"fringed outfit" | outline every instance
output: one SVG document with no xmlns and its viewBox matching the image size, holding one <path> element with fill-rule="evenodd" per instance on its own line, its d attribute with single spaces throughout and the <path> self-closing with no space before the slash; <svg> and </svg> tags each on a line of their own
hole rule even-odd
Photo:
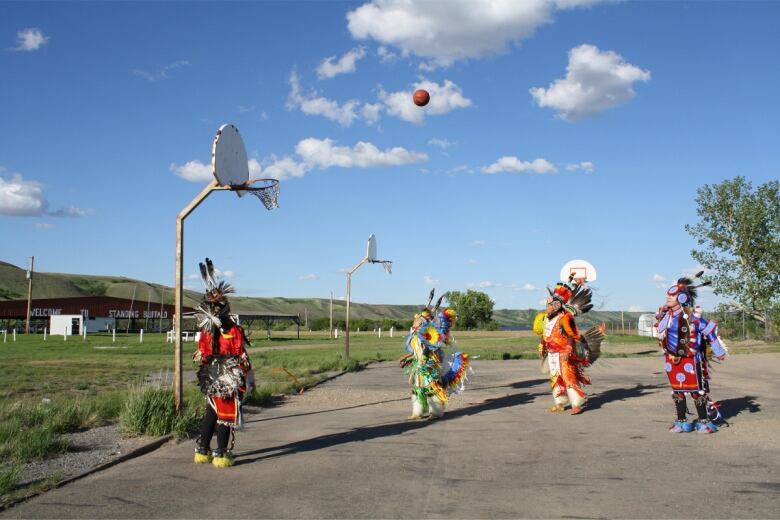
<svg viewBox="0 0 780 520">
<path fill-rule="evenodd" d="M 201 363 L 197 375 L 199 386 L 207 401 L 207 406 L 201 425 L 195 456 L 195 463 L 211 463 L 218 467 L 230 467 L 234 462 L 232 453 L 235 429 L 242 427 L 241 402 L 247 390 L 247 379 L 252 367 L 245 347 L 249 343 L 242 328 L 234 323 L 226 295 L 234 290 L 225 282 L 215 283 L 213 263 L 207 258 L 205 264 L 201 264 L 201 272 L 207 289 L 206 298 L 197 308 L 196 317 L 201 328 L 198 350 L 193 358 Z M 217 435 L 217 448 L 211 452 L 210 445 L 215 431 Z"/>
<path fill-rule="evenodd" d="M 559 283 L 548 299 L 546 312 L 539 314 L 535 320 L 534 329 L 541 337 L 539 352 L 541 359 L 546 357 L 553 397 L 555 404 L 550 410 L 556 412 L 564 410 L 567 405 L 571 405 L 572 414 L 580 413 L 587 399 L 583 386 L 591 384 L 590 380 L 585 374 L 584 369 L 595 361 L 600 355 L 600 346 L 604 336 L 602 327 L 593 327 L 581 335 L 575 323 L 575 315 L 586 313 L 593 306 L 590 302 L 592 295 L 591 290 L 583 285 Z"/>
<path fill-rule="evenodd" d="M 690 432 L 694 430 L 700 433 L 713 433 L 718 430 L 716 422 L 721 419 L 717 404 L 710 399 L 709 394 L 710 369 L 708 362 L 713 358 L 722 360 L 728 353 L 725 345 L 718 335 L 717 324 L 702 317 L 701 308 L 694 305 L 695 289 L 708 283 L 692 286 L 693 281 L 688 278 L 679 278 L 678 283 L 667 291 L 667 305 L 661 308 L 656 316 L 659 343 L 665 354 L 665 371 L 672 389 L 672 395 L 676 410 L 677 418 L 669 429 L 674 433 Z M 687 394 L 691 395 L 697 412 L 697 420 L 693 423 L 687 423 Z M 697 273 L 697 278 L 704 273 Z"/>
<path fill-rule="evenodd" d="M 450 355 L 445 368 L 443 346 L 455 349 L 455 342 L 450 332 L 456 318 L 454 309 L 446 308 L 438 311 L 441 298 L 433 311 L 427 306 L 421 313 L 416 315 L 409 335 L 406 340 L 406 353 L 400 360 L 400 365 L 406 369 L 409 376 L 409 382 L 412 386 L 412 414 L 408 419 L 420 419 L 427 415 L 434 419 L 442 417 L 450 394 L 462 391 L 470 368 L 470 361 L 467 354 L 455 351 Z"/>
</svg>

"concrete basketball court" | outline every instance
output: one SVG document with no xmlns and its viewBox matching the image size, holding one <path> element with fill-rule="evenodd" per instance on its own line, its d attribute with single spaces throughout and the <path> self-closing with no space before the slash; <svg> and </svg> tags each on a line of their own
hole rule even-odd
<svg viewBox="0 0 780 520">
<path fill-rule="evenodd" d="M 504 518 L 548 517 L 621 518 L 778 518 L 780 510 L 780 354 L 736 355 L 714 368 L 713 394 L 732 425 L 713 435 L 667 433 L 674 411 L 660 357 L 599 360 L 591 369 L 590 403 L 583 415 L 549 414 L 549 386 L 536 361 L 477 361 L 467 392 L 452 398 L 445 420 L 405 422 L 409 413 L 408 388 L 401 370 L 393 363 L 375 364 L 360 372 L 348 374 L 288 400 L 286 404 L 247 417 L 247 429 L 236 436 L 237 466 L 227 469 L 191 464 L 194 442 L 170 443 L 157 450 L 44 494 L 3 512 L 0 517 L 39 518 Z"/>
</svg>

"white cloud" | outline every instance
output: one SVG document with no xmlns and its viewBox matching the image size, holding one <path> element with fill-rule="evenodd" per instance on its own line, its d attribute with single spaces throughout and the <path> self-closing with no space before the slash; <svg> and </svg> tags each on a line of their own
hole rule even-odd
<svg viewBox="0 0 780 520">
<path fill-rule="evenodd" d="M 271 178 L 279 180 L 302 177 L 311 169 L 310 165 L 297 161 L 292 158 L 286 156 L 280 159 L 273 157 L 271 163 L 262 170 L 262 172 L 253 173 L 254 168 L 250 170 L 250 178 L 254 179 L 261 178 Z"/>
<path fill-rule="evenodd" d="M 302 275 L 298 277 L 299 280 L 306 281 L 311 281 L 318 280 L 319 276 L 315 274 L 309 274 L 307 275 Z"/>
<path fill-rule="evenodd" d="M 566 165 L 565 168 L 568 171 L 576 171 L 581 170 L 590 173 L 594 170 L 594 166 L 592 162 L 588 161 L 584 161 L 576 164 L 571 163 Z"/>
<path fill-rule="evenodd" d="M 474 240 L 469 243 L 469 246 L 476 247 L 483 246 L 487 244 L 486 240 L 476 239 L 478 240 Z"/>
<path fill-rule="evenodd" d="M 228 278 L 234 278 L 235 276 L 235 272 L 230 270 L 223 271 L 217 268 L 215 268 L 215 273 L 217 277 Z"/>
<path fill-rule="evenodd" d="M 307 94 L 301 93 L 300 79 L 297 72 L 293 71 L 290 75 L 289 80 L 291 88 L 287 103 L 288 109 L 298 108 L 304 113 L 308 115 L 319 115 L 336 122 L 340 125 L 345 127 L 349 127 L 357 117 L 356 111 L 359 105 L 358 100 L 351 100 L 341 104 L 335 101 L 319 96 L 314 91 Z"/>
<path fill-rule="evenodd" d="M 638 305 L 630 305 L 628 309 L 628 312 L 644 312 L 645 310 L 646 309 L 642 306 Z"/>
<path fill-rule="evenodd" d="M 17 45 L 10 50 L 19 51 L 35 51 L 39 49 L 48 42 L 49 37 L 45 36 L 39 28 L 26 28 L 17 32 Z"/>
<path fill-rule="evenodd" d="M 424 65 L 429 68 L 449 65 L 458 60 L 485 56 L 504 52 L 511 46 L 530 36 L 542 24 L 551 23 L 555 11 L 597 3 L 601 0 L 453 0 L 442 1 L 416 0 L 373 0 L 347 13 L 348 29 L 355 39 L 372 39 L 385 46 L 397 47 L 405 56 L 414 55 L 430 61 Z"/>
<path fill-rule="evenodd" d="M 272 178 L 279 180 L 301 177 L 314 168 L 323 169 L 332 167 L 355 168 L 367 168 L 403 165 L 428 161 L 428 154 L 408 150 L 402 147 L 395 147 L 381 150 L 372 143 L 360 141 L 352 147 L 338 146 L 330 139 L 307 138 L 298 142 L 295 149 L 299 159 L 287 156 L 280 158 L 273 155 L 261 162 L 254 158 L 248 161 L 250 179 Z M 205 165 L 197 160 L 192 160 L 181 166 L 172 163 L 169 168 L 175 175 L 186 180 L 199 183 L 208 182 L 213 178 L 210 165 Z"/>
<path fill-rule="evenodd" d="M 657 273 L 653 275 L 652 280 L 652 281 L 657 289 L 666 288 L 669 284 L 669 282 L 667 278 Z"/>
<path fill-rule="evenodd" d="M 237 108 L 237 112 L 242 114 L 247 113 L 253 112 L 256 108 L 256 105 L 249 106 L 239 105 Z"/>
<path fill-rule="evenodd" d="M 0 214 L 11 216 L 39 216 L 45 214 L 48 206 L 48 203 L 43 195 L 42 185 L 35 181 L 25 181 L 21 174 L 15 174 L 9 179 L 0 176 Z"/>
<path fill-rule="evenodd" d="M 552 108 L 557 111 L 557 116 L 568 121 L 576 121 L 599 113 L 613 107 L 627 103 L 635 96 L 633 85 L 639 81 L 648 82 L 651 76 L 650 72 L 628 63 L 617 53 L 610 51 L 603 52 L 593 45 L 584 44 L 570 50 L 566 78 L 554 80 L 547 89 L 540 87 L 531 88 L 530 93 L 540 107 Z"/>
<path fill-rule="evenodd" d="M 169 170 L 179 177 L 190 182 L 204 183 L 209 182 L 214 179 L 212 164 L 206 165 L 197 160 L 192 160 L 180 166 L 174 163 L 170 163 Z"/>
<path fill-rule="evenodd" d="M 400 91 L 389 93 L 380 88 L 379 98 L 385 105 L 387 113 L 403 120 L 417 124 L 421 124 L 427 116 L 436 116 L 446 114 L 456 109 L 472 106 L 472 101 L 463 95 L 462 89 L 450 80 L 445 80 L 441 85 L 426 79 L 420 79 L 410 90 Z M 428 91 L 430 95 L 430 102 L 424 107 L 418 107 L 412 100 L 413 92 L 419 89 L 423 89 Z"/>
<path fill-rule="evenodd" d="M 35 228 L 43 230 L 48 230 L 54 227 L 52 224 L 48 223 L 37 223 L 33 225 Z"/>
<path fill-rule="evenodd" d="M 382 103 L 371 104 L 367 103 L 363 105 L 361 110 L 361 114 L 364 120 L 369 124 L 373 124 L 379 121 L 383 107 Z"/>
<path fill-rule="evenodd" d="M 428 141 L 428 144 L 432 146 L 436 146 L 445 150 L 455 145 L 457 143 L 451 142 L 447 139 L 433 138 Z"/>
<path fill-rule="evenodd" d="M 156 72 L 151 72 L 141 69 L 134 69 L 130 72 L 134 75 L 140 76 L 150 82 L 154 82 L 169 78 L 168 73 L 172 70 L 190 65 L 189 61 L 183 60 L 175 62 L 165 66 Z"/>
<path fill-rule="evenodd" d="M 480 168 L 484 173 L 491 174 L 505 172 L 521 173 L 526 172 L 541 174 L 549 174 L 558 172 L 555 166 L 543 158 L 538 158 L 530 162 L 526 161 L 522 161 L 518 158 L 514 156 L 505 156 L 500 158 L 495 162 L 489 166 Z"/>
<path fill-rule="evenodd" d="M 519 291 L 535 291 L 539 290 L 537 287 L 532 284 L 528 283 L 525 284 L 519 287 L 513 287 L 514 290 Z"/>
<path fill-rule="evenodd" d="M 424 279 L 424 283 L 427 285 L 435 285 L 439 283 L 439 280 L 434 278 L 429 275 L 425 275 L 423 279 Z"/>
<path fill-rule="evenodd" d="M 260 114 L 260 119 L 265 121 L 266 120 L 270 119 L 270 118 L 266 112 L 264 111 L 263 110 Z"/>
<path fill-rule="evenodd" d="M 397 58 L 397 55 L 390 50 L 386 46 L 380 45 L 377 49 L 377 54 L 380 59 L 380 61 L 384 62 L 388 62 L 393 60 Z"/>
<path fill-rule="evenodd" d="M 49 204 L 43 193 L 43 186 L 37 181 L 24 181 L 22 174 L 14 174 L 9 178 L 0 175 L 0 215 L 23 217 L 30 217 L 47 215 L 57 217 L 81 217 L 91 214 L 93 210 L 71 206 L 53 211 L 48 210 Z"/>
<path fill-rule="evenodd" d="M 297 154 L 301 156 L 306 163 L 323 168 L 327 168 L 332 166 L 365 168 L 381 166 L 396 166 L 427 161 L 427 154 L 407 150 L 401 147 L 396 147 L 380 151 L 373 143 L 360 141 L 354 147 L 335 146 L 332 139 L 324 139 L 308 138 L 299 142 L 296 147 Z"/>
<path fill-rule="evenodd" d="M 469 259 L 465 261 L 467 262 L 465 263 L 469 264 L 474 265 L 472 264 L 476 264 L 479 262 L 475 259 Z"/>
<path fill-rule="evenodd" d="M 94 211 L 91 209 L 87 209 L 81 208 L 74 206 L 71 206 L 48 213 L 49 216 L 67 217 L 83 217 L 93 213 Z"/>
<path fill-rule="evenodd" d="M 487 281 L 474 282 L 470 282 L 466 284 L 466 288 L 477 288 L 484 289 L 496 287 L 501 286 L 492 281 L 486 280 Z"/>
<path fill-rule="evenodd" d="M 322 61 L 316 71 L 319 79 L 328 79 L 340 74 L 349 73 L 356 71 L 356 62 L 365 56 L 365 48 L 361 46 L 353 49 L 346 53 L 334 63 L 336 57 L 332 56 Z"/>
</svg>

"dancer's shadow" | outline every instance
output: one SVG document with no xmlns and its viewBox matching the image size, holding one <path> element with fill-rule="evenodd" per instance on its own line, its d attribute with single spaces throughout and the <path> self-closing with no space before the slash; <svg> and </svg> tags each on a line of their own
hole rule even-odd
<svg viewBox="0 0 780 520">
<path fill-rule="evenodd" d="M 272 417 L 261 418 L 250 420 L 245 420 L 244 423 L 247 424 L 258 422 L 263 422 L 296 417 L 311 415 L 328 413 L 352 409 L 388 403 L 405 401 L 410 400 L 408 396 L 403 398 L 395 399 L 391 399 L 351 406 L 308 412 Z"/>
<path fill-rule="evenodd" d="M 277 446 L 269 447 L 240 454 L 236 465 L 248 464 L 269 458 L 273 458 L 296 453 L 319 450 L 343 444 L 365 441 L 400 434 L 429 426 L 432 422 L 426 421 L 417 421 L 413 422 L 404 422 L 357 428 L 348 431 L 325 435 Z M 460 417 L 473 415 L 481 412 L 520 405 L 532 400 L 537 395 L 524 393 L 508 395 L 503 397 L 488 400 L 482 403 L 447 412 L 441 421 L 450 421 Z"/>
<path fill-rule="evenodd" d="M 621 401 L 642 396 L 652 392 L 654 390 L 667 386 L 662 384 L 654 385 L 646 385 L 638 384 L 634 387 L 630 388 L 616 388 L 600 393 L 588 398 L 587 407 L 588 411 L 598 409 L 603 405 L 615 401 Z"/>
<path fill-rule="evenodd" d="M 720 411 L 724 419 L 729 419 L 738 415 L 745 410 L 749 413 L 757 413 L 761 411 L 761 404 L 755 401 L 756 396 L 747 395 L 747 396 L 719 401 L 720 407 Z"/>
<path fill-rule="evenodd" d="M 527 388 L 539 385 L 545 383 L 549 383 L 549 379 L 535 379 L 529 380 L 521 381 L 503 385 L 486 386 L 470 385 L 468 387 L 470 391 L 479 390 L 488 390 L 504 388 L 519 389 L 523 388 Z"/>
</svg>

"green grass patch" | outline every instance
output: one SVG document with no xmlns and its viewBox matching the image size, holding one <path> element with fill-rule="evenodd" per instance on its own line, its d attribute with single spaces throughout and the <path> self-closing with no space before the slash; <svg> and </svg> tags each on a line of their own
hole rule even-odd
<svg viewBox="0 0 780 520">
<path fill-rule="evenodd" d="M 18 481 L 20 473 L 20 468 L 18 465 L 0 466 L 0 496 L 5 496 L 15 487 Z"/>
<path fill-rule="evenodd" d="M 135 386 L 130 390 L 120 417 L 120 422 L 123 432 L 132 435 L 164 436 L 171 433 L 178 437 L 185 437 L 196 430 L 202 413 L 202 407 L 195 405 L 195 399 L 186 400 L 181 415 L 177 415 L 175 411 L 175 402 L 173 390 L 168 388 Z"/>
</svg>

